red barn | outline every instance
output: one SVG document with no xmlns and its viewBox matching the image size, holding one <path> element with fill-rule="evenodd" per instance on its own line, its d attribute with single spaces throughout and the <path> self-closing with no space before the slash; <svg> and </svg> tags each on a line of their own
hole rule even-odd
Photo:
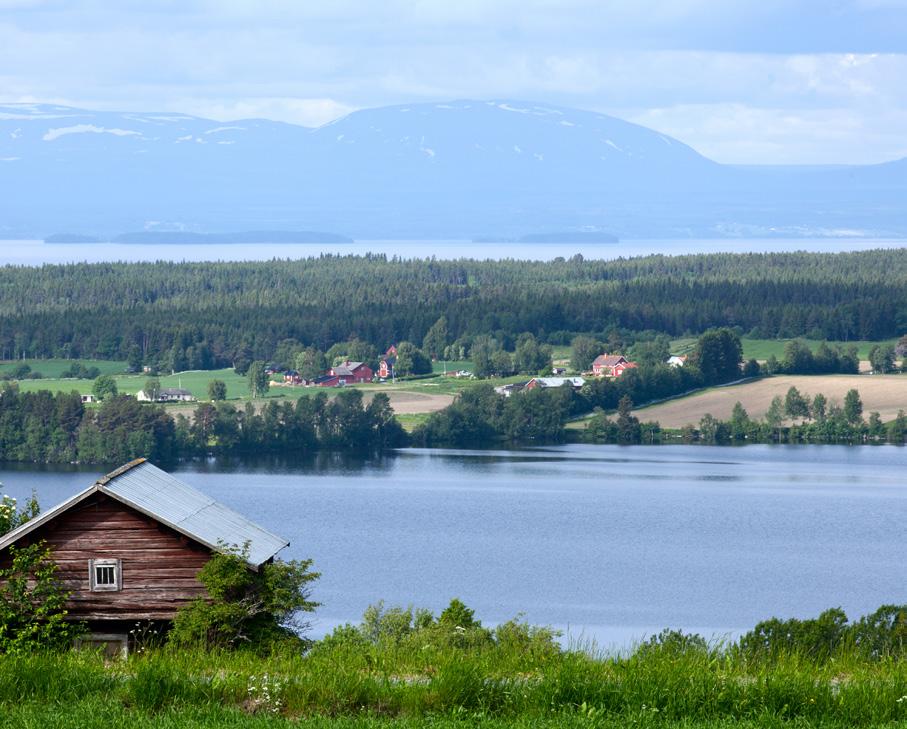
<svg viewBox="0 0 907 729">
<path fill-rule="evenodd" d="M 256 570 L 289 544 L 286 540 L 266 530 L 142 459 L 135 460 L 96 481 L 93 485 L 0 538 L 0 567 L 10 567 L 10 546 L 22 547 L 43 540 L 52 548 L 60 579 L 71 595 L 67 604 L 69 619 L 86 622 L 90 631 L 88 642 L 126 651 L 130 631 L 137 621 L 170 622 L 179 607 L 207 594 L 197 575 L 213 553 L 229 545 L 249 544 L 249 568 Z"/>
<path fill-rule="evenodd" d="M 333 386 L 371 382 L 374 376 L 373 370 L 365 364 L 361 362 L 353 362 L 347 361 L 330 369 L 327 375 L 317 380 L 316 383 L 321 386 Z"/>
</svg>

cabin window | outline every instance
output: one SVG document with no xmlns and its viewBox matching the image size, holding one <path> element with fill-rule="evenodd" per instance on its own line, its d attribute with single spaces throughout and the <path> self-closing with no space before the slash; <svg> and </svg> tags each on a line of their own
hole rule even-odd
<svg viewBox="0 0 907 729">
<path fill-rule="evenodd" d="M 121 589 L 120 560 L 114 559 L 95 559 L 89 561 L 89 567 L 91 587 L 91 591 L 117 591 Z"/>
</svg>

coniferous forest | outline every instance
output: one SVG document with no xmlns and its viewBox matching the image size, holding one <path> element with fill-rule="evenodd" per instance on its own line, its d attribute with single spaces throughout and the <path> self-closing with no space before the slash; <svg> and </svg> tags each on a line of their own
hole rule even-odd
<svg viewBox="0 0 907 729">
<path fill-rule="evenodd" d="M 475 336 L 491 335 L 506 345 L 527 331 L 543 342 L 566 345 L 576 332 L 603 336 L 612 330 L 661 332 L 675 337 L 725 325 L 758 338 L 801 337 L 842 341 L 891 338 L 907 330 L 907 251 L 881 250 L 855 253 L 714 254 L 672 257 L 654 256 L 614 261 L 584 260 L 580 255 L 551 261 L 398 260 L 379 256 L 324 256 L 295 261 L 208 263 L 122 263 L 51 265 L 35 268 L 6 266 L 0 269 L 0 358 L 41 357 L 136 359 L 166 369 L 209 369 L 272 356 L 279 342 L 288 338 L 325 350 L 337 342 L 359 339 L 380 349 L 400 340 L 420 342 L 439 319 L 445 318 L 447 344 L 467 348 Z"/>
</svg>

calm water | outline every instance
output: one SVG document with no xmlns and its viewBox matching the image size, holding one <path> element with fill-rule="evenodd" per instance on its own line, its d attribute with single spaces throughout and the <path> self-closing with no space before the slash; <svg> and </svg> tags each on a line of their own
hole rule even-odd
<svg viewBox="0 0 907 729">
<path fill-rule="evenodd" d="M 907 490 L 903 477 L 907 451 L 895 447 L 751 446 L 743 448 L 569 446 L 525 451 L 404 451 L 379 461 L 349 464 L 326 457 L 299 465 L 197 462 L 176 469 L 179 477 L 292 541 L 285 557 L 312 557 L 323 576 L 317 584 L 317 633 L 324 633 L 340 622 L 357 620 L 367 605 L 378 600 L 441 609 L 456 595 L 489 624 L 523 613 L 530 622 L 567 628 L 572 636 L 596 639 L 600 645 L 621 646 L 667 626 L 697 630 L 711 637 L 737 633 L 770 616 L 809 616 L 836 605 L 855 617 L 888 602 L 907 603 Z M 8 465 L 0 469 L 3 491 L 22 498 L 34 487 L 46 508 L 92 483 L 91 471 L 21 469 Z"/>
<path fill-rule="evenodd" d="M 224 260 L 229 261 L 284 259 L 296 259 L 327 253 L 342 255 L 376 253 L 405 258 L 421 258 L 434 256 L 440 259 L 472 258 L 479 259 L 497 259 L 550 260 L 558 256 L 568 257 L 578 253 L 589 259 L 609 259 L 650 254 L 678 255 L 687 253 L 804 251 L 835 252 L 904 247 L 907 241 L 895 239 L 727 239 L 629 240 L 616 244 L 601 243 L 569 244 L 475 243 L 467 241 L 364 240 L 349 244 L 316 244 L 144 245 L 112 244 L 45 244 L 41 241 L 0 241 L 0 264 L 37 265 L 48 263 L 169 260 L 182 261 Z"/>
</svg>

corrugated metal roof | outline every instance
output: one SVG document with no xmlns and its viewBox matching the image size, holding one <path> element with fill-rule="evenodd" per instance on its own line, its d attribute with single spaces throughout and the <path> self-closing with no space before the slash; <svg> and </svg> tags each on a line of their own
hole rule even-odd
<svg viewBox="0 0 907 729">
<path fill-rule="evenodd" d="M 268 560 L 281 549 L 288 545 L 288 541 L 266 530 L 208 496 L 163 471 L 147 461 L 143 461 L 119 473 L 115 472 L 99 482 L 100 490 L 152 516 L 214 549 L 224 544 L 242 546 L 249 541 L 249 562 L 257 566 Z"/>
<path fill-rule="evenodd" d="M 225 545 L 242 547 L 248 542 L 249 547 L 248 562 L 257 568 L 290 543 L 286 540 L 268 531 L 208 496 L 170 475 L 143 459 L 138 459 L 99 479 L 93 486 L 11 532 L 0 541 L 1 549 L 97 490 L 150 516 L 214 550 L 222 550 Z"/>
</svg>

